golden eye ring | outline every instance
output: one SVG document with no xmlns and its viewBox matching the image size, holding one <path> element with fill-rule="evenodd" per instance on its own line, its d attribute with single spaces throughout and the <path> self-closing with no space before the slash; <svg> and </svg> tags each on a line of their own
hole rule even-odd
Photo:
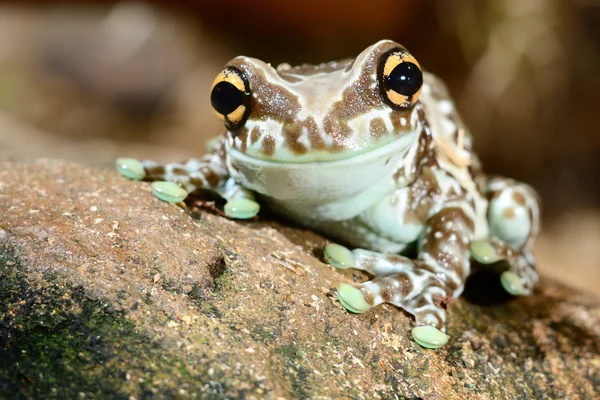
<svg viewBox="0 0 600 400">
<path fill-rule="evenodd" d="M 248 80 L 242 71 L 236 67 L 228 66 L 217 76 L 212 85 L 211 90 L 211 104 L 215 113 L 225 124 L 228 129 L 234 129 L 243 125 L 250 114 L 251 94 Z"/>
<path fill-rule="evenodd" d="M 385 53 L 379 62 L 378 75 L 380 90 L 386 103 L 395 109 L 405 109 L 414 105 L 417 101 L 422 89 L 423 81 L 423 76 L 421 68 L 419 64 L 413 56 L 404 49 L 400 48 L 395 48 Z"/>
</svg>

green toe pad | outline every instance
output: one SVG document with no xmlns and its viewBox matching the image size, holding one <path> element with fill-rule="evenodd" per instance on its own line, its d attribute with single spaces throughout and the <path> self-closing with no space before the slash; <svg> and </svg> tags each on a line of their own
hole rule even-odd
<svg viewBox="0 0 600 400">
<path fill-rule="evenodd" d="M 505 271 L 501 274 L 500 279 L 501 283 L 506 292 L 514 296 L 518 296 L 526 294 L 526 292 L 523 286 L 519 277 L 514 273 L 510 271 Z"/>
<path fill-rule="evenodd" d="M 354 266 L 354 257 L 351 251 L 344 247 L 340 245 L 331 243 L 327 245 L 324 250 L 324 258 L 327 263 L 339 269 L 346 269 Z"/>
<path fill-rule="evenodd" d="M 338 298 L 341 304 L 349 311 L 355 313 L 363 313 L 369 310 L 370 308 L 369 304 L 365 300 L 363 295 L 360 289 L 354 287 L 348 284 L 342 283 L 337 290 L 338 294 Z"/>
<path fill-rule="evenodd" d="M 423 347 L 433 349 L 439 348 L 447 343 L 449 337 L 444 333 L 438 329 L 432 326 L 417 326 L 412 329 L 412 334 L 413 338 L 417 343 Z"/>
<path fill-rule="evenodd" d="M 142 180 L 145 176 L 145 171 L 140 161 L 136 159 L 132 158 L 120 158 L 116 160 L 116 167 L 118 172 L 123 176 L 129 179 L 136 180 Z"/>
<path fill-rule="evenodd" d="M 154 195 L 161 200 L 170 203 L 176 203 L 180 202 L 186 198 L 188 194 L 187 191 L 182 188 L 173 182 L 161 181 L 157 181 L 152 183 L 151 187 Z"/>
<path fill-rule="evenodd" d="M 224 211 L 227 216 L 231 218 L 238 219 L 248 219 L 253 217 L 257 215 L 260 209 L 260 205 L 253 200 L 245 199 L 238 199 L 230 201 L 225 204 Z"/>
<path fill-rule="evenodd" d="M 491 264 L 501 260 L 502 257 L 496 253 L 495 249 L 489 241 L 485 240 L 480 240 L 471 242 L 470 247 L 470 251 L 473 258 L 477 261 L 483 264 Z"/>
</svg>

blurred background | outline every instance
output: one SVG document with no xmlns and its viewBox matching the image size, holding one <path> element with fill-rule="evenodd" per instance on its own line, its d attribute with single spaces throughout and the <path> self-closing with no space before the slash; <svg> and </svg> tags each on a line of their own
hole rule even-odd
<svg viewBox="0 0 600 400">
<path fill-rule="evenodd" d="M 529 182 L 539 191 L 544 203 L 544 231 L 536 246 L 540 271 L 577 287 L 598 292 L 600 278 L 600 0 L 463 0 L 441 1 L 382 0 L 305 0 L 298 2 L 275 0 L 200 0 L 115 2 L 114 1 L 25 1 L 0 3 L 0 160 L 20 161 L 37 157 L 62 158 L 100 167 L 112 167 L 115 157 L 126 156 L 172 161 L 203 154 L 205 140 L 222 132 L 222 126 L 211 110 L 208 93 L 213 79 L 227 61 L 239 54 L 260 58 L 270 63 L 316 63 L 354 56 L 378 39 L 389 38 L 404 44 L 426 68 L 448 82 L 460 112 L 475 136 L 475 145 L 487 171 Z"/>
</svg>

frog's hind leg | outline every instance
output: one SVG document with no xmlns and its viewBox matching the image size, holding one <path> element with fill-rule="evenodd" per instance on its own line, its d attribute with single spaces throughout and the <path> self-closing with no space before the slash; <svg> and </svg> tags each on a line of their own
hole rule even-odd
<svg viewBox="0 0 600 400">
<path fill-rule="evenodd" d="M 445 344 L 449 338 L 445 335 L 446 305 L 449 298 L 459 296 L 463 289 L 466 278 L 470 272 L 468 243 L 473 233 L 473 212 L 462 204 L 455 204 L 440 211 L 427 220 L 424 234 L 418 243 L 419 258 L 415 260 L 396 255 L 380 253 L 361 249 L 349 250 L 337 245 L 328 245 L 325 250 L 325 258 L 331 264 L 338 267 L 361 269 L 375 276 L 373 280 L 354 286 L 343 284 L 338 288 L 338 296 L 342 304 L 351 312 L 364 312 L 373 307 L 383 303 L 391 303 L 414 315 L 417 325 L 412 332 L 413 338 L 424 347 L 436 348 Z"/>
<path fill-rule="evenodd" d="M 538 196 L 530 186 L 507 178 L 495 177 L 488 182 L 487 193 L 489 204 L 487 216 L 490 229 L 490 239 L 471 242 L 471 252 L 474 258 L 481 263 L 489 264 L 502 260 L 508 261 L 509 269 L 501 274 L 501 282 L 506 291 L 513 295 L 530 295 L 538 279 L 538 275 L 535 269 L 535 259 L 531 251 L 531 247 L 539 231 L 540 219 L 540 208 Z"/>
<path fill-rule="evenodd" d="M 138 161 L 134 159 L 124 158 L 118 159 L 116 163 L 118 171 L 123 175 L 131 179 L 153 181 L 152 190 L 155 195 L 162 200 L 173 203 L 179 202 L 185 199 L 187 195 L 197 189 L 204 189 L 216 192 L 226 200 L 225 213 L 232 218 L 243 219 L 254 217 L 258 212 L 260 207 L 255 201 L 253 192 L 239 185 L 229 174 L 223 149 L 214 149 L 212 153 L 207 154 L 201 158 L 193 158 L 183 162 L 160 164 L 151 160 Z"/>
</svg>

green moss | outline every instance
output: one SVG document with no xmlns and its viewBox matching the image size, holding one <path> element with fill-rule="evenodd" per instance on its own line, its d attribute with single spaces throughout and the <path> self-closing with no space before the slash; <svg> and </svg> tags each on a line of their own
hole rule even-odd
<svg viewBox="0 0 600 400">
<path fill-rule="evenodd" d="M 214 279 L 215 286 L 214 291 L 216 293 L 223 291 L 229 291 L 234 290 L 234 276 L 228 269 L 216 277 Z"/>
<path fill-rule="evenodd" d="M 277 325 L 271 324 L 254 324 L 251 329 L 251 338 L 256 341 L 262 343 L 269 344 L 276 340 L 280 333 L 280 329 Z"/>
<path fill-rule="evenodd" d="M 311 376 L 309 369 L 302 365 L 302 357 L 300 352 L 295 343 L 286 343 L 273 349 L 273 353 L 282 358 L 285 362 L 286 367 L 285 374 L 282 378 L 290 383 L 290 388 L 294 398 L 303 399 L 311 397 L 310 393 L 307 393 L 307 388 L 311 388 L 313 386 L 310 380 Z"/>
<path fill-rule="evenodd" d="M 152 394 L 145 382 L 151 382 L 161 374 L 176 370 L 182 378 L 189 378 L 190 374 L 182 361 L 173 356 L 165 357 L 158 344 L 136 331 L 135 326 L 120 312 L 113 310 L 104 302 L 88 298 L 82 289 L 63 284 L 58 276 L 47 274 L 35 283 L 28 281 L 25 267 L 13 249 L 0 242 L 0 303 L 0 398 L 77 398 L 81 393 L 95 398 L 124 399 Z M 127 379 L 130 370 L 143 379 Z M 160 389 L 165 396 L 170 389 Z"/>
</svg>

